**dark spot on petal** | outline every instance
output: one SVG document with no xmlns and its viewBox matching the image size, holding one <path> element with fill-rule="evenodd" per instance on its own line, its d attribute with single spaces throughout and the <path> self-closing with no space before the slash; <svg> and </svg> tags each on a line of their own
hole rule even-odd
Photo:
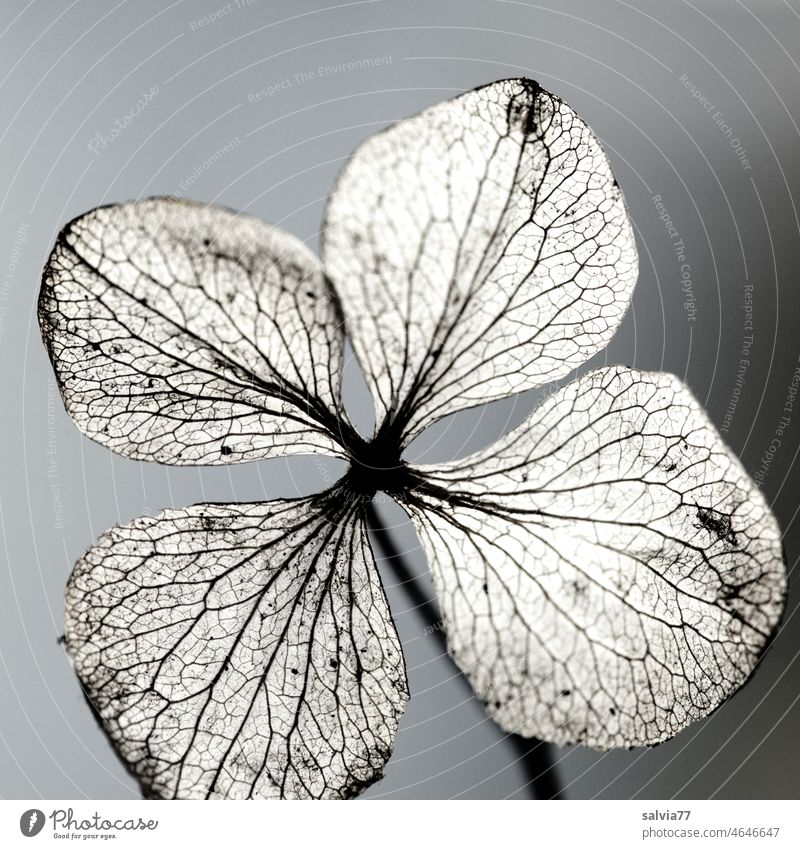
<svg viewBox="0 0 800 849">
<path fill-rule="evenodd" d="M 512 97 L 509 101 L 507 108 L 507 117 L 509 130 L 521 130 L 526 137 L 535 133 L 539 130 L 538 111 L 538 97 L 541 90 L 540 86 L 534 80 L 521 80 L 523 90 Z"/>
<path fill-rule="evenodd" d="M 737 542 L 735 534 L 733 530 L 730 516 L 721 513 L 711 508 L 698 507 L 697 514 L 701 527 L 707 531 L 717 536 L 718 540 L 727 542 L 735 546 Z"/>
<path fill-rule="evenodd" d="M 742 586 L 729 585 L 724 587 L 721 593 L 721 601 L 730 602 L 740 598 Z"/>
</svg>

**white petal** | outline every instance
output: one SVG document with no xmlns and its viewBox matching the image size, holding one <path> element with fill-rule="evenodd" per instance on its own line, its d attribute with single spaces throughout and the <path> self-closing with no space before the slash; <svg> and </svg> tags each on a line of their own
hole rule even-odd
<svg viewBox="0 0 800 849">
<path fill-rule="evenodd" d="M 366 140 L 343 171 L 330 201 L 324 231 L 324 260 L 341 298 L 349 333 L 378 405 L 379 422 L 386 417 L 407 442 L 432 421 L 451 412 L 528 389 L 563 376 L 607 344 L 627 308 L 637 273 L 636 249 L 624 201 L 598 140 L 570 107 L 529 80 L 505 80 L 441 103 Z"/>
<path fill-rule="evenodd" d="M 167 798 L 341 798 L 354 796 L 379 777 L 393 748 L 398 722 L 408 697 L 403 656 L 358 510 L 336 489 L 315 498 L 244 505 L 202 504 L 113 528 L 76 565 L 66 593 L 66 643 L 75 668 L 117 751 L 140 781 L 146 796 Z"/>
<path fill-rule="evenodd" d="M 177 464 L 227 463 L 293 453 L 342 453 L 337 416 L 344 336 L 338 306 L 314 256 L 296 239 L 257 220 L 222 209 L 165 197 L 136 203 L 100 208 L 71 222 L 60 235 L 44 273 L 39 306 L 40 323 L 69 413 L 83 433 L 128 457 Z"/>
<path fill-rule="evenodd" d="M 429 557 L 452 652 L 494 717 L 505 729 L 563 744 L 578 741 L 601 749 L 661 742 L 715 709 L 750 676 L 782 614 L 786 581 L 780 530 L 762 495 L 721 439 L 696 401 L 676 377 L 614 367 L 596 370 L 558 391 L 526 422 L 497 445 L 461 462 L 415 470 L 425 479 L 408 504 Z"/>
</svg>

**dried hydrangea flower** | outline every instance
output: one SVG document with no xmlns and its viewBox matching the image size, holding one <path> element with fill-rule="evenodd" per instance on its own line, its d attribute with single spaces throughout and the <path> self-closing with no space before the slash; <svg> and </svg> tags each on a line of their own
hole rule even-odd
<svg viewBox="0 0 800 849">
<path fill-rule="evenodd" d="M 750 675 L 779 620 L 786 586 L 780 531 L 764 499 L 686 388 L 673 376 L 616 366 L 594 370 L 558 390 L 513 433 L 474 456 L 437 466 L 410 466 L 401 457 L 410 440 L 443 415 L 560 379 L 607 345 L 625 313 L 636 278 L 638 258 L 624 201 L 599 142 L 570 107 L 529 80 L 506 80 L 441 103 L 371 138 L 357 151 L 338 180 L 326 214 L 323 267 L 296 239 L 252 218 L 166 197 L 94 210 L 65 227 L 46 267 L 40 301 L 40 322 L 68 411 L 82 432 L 127 457 L 173 464 L 219 464 L 316 451 L 350 460 L 349 472 L 333 488 L 313 497 L 246 504 L 199 504 L 113 528 L 76 564 L 66 594 L 66 642 L 72 662 L 117 751 L 151 797 L 351 797 L 382 775 L 408 695 L 403 655 L 365 532 L 365 503 L 378 490 L 387 491 L 408 510 L 427 554 L 453 655 L 492 716 L 508 731 L 602 748 L 656 744 L 713 710 Z M 378 413 L 373 440 L 361 439 L 343 411 L 340 390 L 345 327 L 366 375 Z"/>
</svg>

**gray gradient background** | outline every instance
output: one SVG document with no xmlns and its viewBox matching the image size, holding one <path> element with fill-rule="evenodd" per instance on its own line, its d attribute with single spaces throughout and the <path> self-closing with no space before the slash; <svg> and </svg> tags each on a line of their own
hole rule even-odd
<svg viewBox="0 0 800 849">
<path fill-rule="evenodd" d="M 641 272 L 631 311 L 608 350 L 595 359 L 673 371 L 685 379 L 719 425 L 734 387 L 744 328 L 742 304 L 746 280 L 754 285 L 755 344 L 728 440 L 752 474 L 772 441 L 798 356 L 798 189 L 800 185 L 800 3 L 774 0 L 667 2 L 473 2 L 243 3 L 217 22 L 194 31 L 190 23 L 223 2 L 3 2 L 0 20 L 0 240 L 1 486 L 0 606 L 0 796 L 126 798 L 138 793 L 90 716 L 58 640 L 63 588 L 73 561 L 110 525 L 168 506 L 207 500 L 244 500 L 312 492 L 341 467 L 307 458 L 214 469 L 174 469 L 128 461 L 87 440 L 71 425 L 58 399 L 33 313 L 40 269 L 63 222 L 101 203 L 180 191 L 180 183 L 228 142 L 241 139 L 183 194 L 253 212 L 316 245 L 326 193 L 348 154 L 367 134 L 439 100 L 496 78 L 528 74 L 575 106 L 604 142 L 626 195 L 639 241 Z M 554 750 L 568 797 L 798 797 L 800 793 L 800 618 L 795 587 L 782 629 L 753 680 L 718 712 L 656 749 L 598 754 L 579 747 Z M 386 564 L 380 564 L 404 644 L 413 696 L 383 781 L 368 790 L 368 797 L 526 797 L 525 778 L 510 747 L 458 678 Z M 478 447 L 524 417 L 542 395 L 535 392 L 437 426 L 413 447 L 416 456 L 439 460 Z M 764 487 L 785 532 L 790 570 L 800 554 L 798 522 L 800 403 L 766 474 Z M 697 312 L 688 322 L 678 263 L 652 200 L 660 193 L 685 243 Z M 715 105 L 747 151 L 752 170 L 744 170 L 724 133 L 678 80 L 685 73 Z M 87 149 L 94 133 L 105 133 L 155 85 L 154 99 L 99 156 Z M 380 505 L 415 569 L 424 574 L 424 559 L 399 508 Z M 386 65 L 297 82 L 293 75 L 327 64 L 390 56 Z M 369 422 L 369 406 L 355 368 L 348 369 L 347 390 L 357 420 Z M 292 84 L 254 104 L 246 95 L 288 78 Z M 58 485 L 64 520 L 59 523 L 53 485 Z"/>
</svg>

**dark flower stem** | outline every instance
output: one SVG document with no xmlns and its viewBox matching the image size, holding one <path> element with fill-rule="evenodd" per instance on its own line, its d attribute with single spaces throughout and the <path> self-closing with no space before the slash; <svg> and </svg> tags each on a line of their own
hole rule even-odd
<svg viewBox="0 0 800 849">
<path fill-rule="evenodd" d="M 403 556 L 399 551 L 373 503 L 369 502 L 366 511 L 368 525 L 384 559 L 388 561 L 414 606 L 420 611 L 430 629 L 430 633 L 439 642 L 442 653 L 447 655 L 446 638 L 441 628 L 435 627 L 439 622 L 440 618 L 435 600 L 426 593 L 419 580 L 412 572 Z M 506 738 L 514 750 L 516 757 L 525 769 L 528 776 L 527 787 L 535 799 L 564 799 L 555 763 L 551 745 L 535 738 L 527 738 L 510 733 Z"/>
</svg>

